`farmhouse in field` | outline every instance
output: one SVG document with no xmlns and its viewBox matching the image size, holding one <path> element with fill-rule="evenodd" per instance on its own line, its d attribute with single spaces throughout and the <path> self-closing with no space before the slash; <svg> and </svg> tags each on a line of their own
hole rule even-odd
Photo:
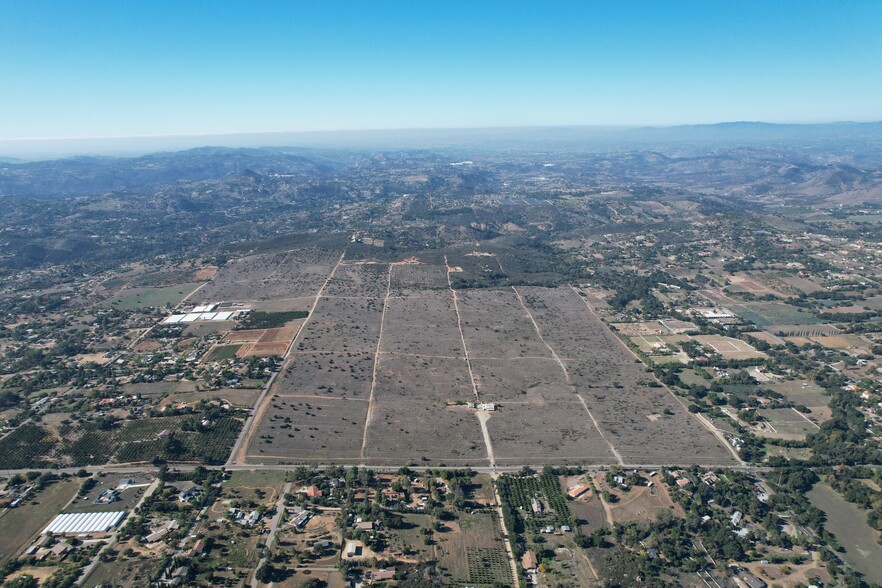
<svg viewBox="0 0 882 588">
<path fill-rule="evenodd" d="M 533 551 L 526 551 L 522 557 L 522 566 L 526 571 L 536 570 L 538 567 L 538 559 L 536 555 Z"/>
</svg>

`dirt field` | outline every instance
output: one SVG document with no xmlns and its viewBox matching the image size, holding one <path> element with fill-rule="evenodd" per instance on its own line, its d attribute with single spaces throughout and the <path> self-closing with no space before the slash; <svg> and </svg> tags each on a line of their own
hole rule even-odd
<svg viewBox="0 0 882 588">
<path fill-rule="evenodd" d="M 374 353 L 361 351 L 344 353 L 326 352 L 310 352 L 296 353 L 289 366 L 283 371 L 274 388 L 276 394 L 281 396 L 294 395 L 313 395 L 367 399 L 370 391 L 374 359 Z"/>
<path fill-rule="evenodd" d="M 323 295 L 329 297 L 368 297 L 381 298 L 385 296 L 387 287 L 389 264 L 385 263 L 346 263 L 339 266 Z"/>
<path fill-rule="evenodd" d="M 856 353 L 869 354 L 871 345 L 870 343 L 858 335 L 840 334 L 842 335 L 822 336 L 812 337 L 812 340 L 827 348 L 849 350 Z"/>
<path fill-rule="evenodd" d="M 573 402 L 577 400 L 575 386 L 567 381 L 565 375 L 556 361 L 552 357 L 540 359 L 505 360 L 489 359 L 478 359 L 471 361 L 482 400 L 503 403 L 505 408 L 513 404 L 529 403 L 540 410 L 550 402 L 557 401 Z"/>
<path fill-rule="evenodd" d="M 763 341 L 772 345 L 782 345 L 785 343 L 784 339 L 773 334 L 768 332 L 762 331 L 753 331 L 745 333 L 745 334 L 758 340 Z"/>
<path fill-rule="evenodd" d="M 621 323 L 614 323 L 610 325 L 614 327 L 621 333 L 629 337 L 633 336 L 654 335 L 664 335 L 670 333 L 668 329 L 658 321 L 647 321 L 645 322 Z"/>
<path fill-rule="evenodd" d="M 463 357 L 455 358 L 390 354 L 383 354 L 380 358 L 377 368 L 377 380 L 375 394 L 375 400 L 392 402 L 403 401 L 420 401 L 430 404 L 441 404 L 475 402 L 475 396 L 472 388 L 467 365 Z"/>
<path fill-rule="evenodd" d="M 386 298 L 389 264 L 342 264 L 327 288 L 335 295 L 322 297 L 295 346 L 293 356 L 274 386 L 274 394 L 248 449 L 249 462 L 353 461 L 375 464 L 421 463 L 487 465 L 488 449 L 475 409 L 451 404 L 477 401 L 497 404 L 497 411 L 486 413 L 486 428 L 495 460 L 501 464 L 592 463 L 648 463 L 725 464 L 735 461 L 725 447 L 681 406 L 668 390 L 652 383 L 653 379 L 571 288 L 474 289 L 454 292 L 441 287 L 438 266 L 418 264 L 392 264 L 390 297 Z"/>
<path fill-rule="evenodd" d="M 266 416 L 259 424 L 252 442 L 248 447 L 248 460 L 260 463 L 316 461 L 342 461 L 346 463 L 358 462 L 368 403 L 362 400 L 314 397 L 279 396 L 272 399 L 272 404 Z"/>
<path fill-rule="evenodd" d="M 316 249 L 301 249 L 285 252 L 264 254 L 232 260 L 222 267 L 209 283 L 199 290 L 190 300 L 195 303 L 226 301 L 274 300 L 295 298 L 315 294 L 324 282 L 337 262 L 341 252 Z"/>
<path fill-rule="evenodd" d="M 741 340 L 733 338 L 714 335 L 697 335 L 690 337 L 706 348 L 715 352 L 727 359 L 750 359 L 754 358 L 765 357 L 765 354 L 756 350 L 749 344 Z"/>
<path fill-rule="evenodd" d="M 666 388 L 649 386 L 653 377 L 645 372 L 642 365 L 602 323 L 594 314 L 588 312 L 584 301 L 570 289 L 523 288 L 523 292 L 532 313 L 546 340 L 565 364 L 578 392 L 606 437 L 628 463 L 644 463 L 648 464 L 689 462 L 726 464 L 735 461 L 728 449 L 690 414 Z"/>
<path fill-rule="evenodd" d="M 538 464 L 546 463 L 563 464 L 588 463 L 616 463 L 616 458 L 587 415 L 581 403 L 575 399 L 568 401 L 557 401 L 540 408 L 529 404 L 519 404 L 507 403 L 502 410 L 492 415 L 487 425 L 492 439 L 496 461 L 501 465 L 525 463 Z"/>
<path fill-rule="evenodd" d="M 437 291 L 427 291 L 417 296 L 390 298 L 386 314 L 382 351 L 432 356 L 463 357 L 463 350 L 451 294 L 447 289 Z M 396 267 L 395 276 L 400 269 Z"/>
<path fill-rule="evenodd" d="M 373 352 L 376 348 L 383 308 L 383 299 L 369 298 L 338 298 L 322 298 L 314 310 L 306 331 L 299 341 L 297 347 L 297 351 L 350 351 Z"/>
<path fill-rule="evenodd" d="M 420 263 L 403 265 L 396 267 L 393 273 L 392 282 L 392 294 L 396 296 L 421 295 L 433 290 L 442 290 L 446 292 L 448 287 L 446 266 Z"/>
<path fill-rule="evenodd" d="M 465 465 L 487 465 L 487 456 L 478 421 L 473 410 L 462 407 L 449 407 L 442 401 L 427 401 L 423 399 L 391 400 L 377 399 L 374 404 L 374 414 L 367 432 L 365 459 L 367 463 L 398 463 Z"/>
<path fill-rule="evenodd" d="M 658 513 L 664 510 L 669 510 L 677 517 L 686 517 L 682 507 L 674 503 L 663 482 L 659 483 L 658 476 L 655 477 L 655 483 L 652 487 L 642 486 L 636 486 L 625 492 L 618 489 L 612 489 L 606 483 L 603 476 L 594 475 L 593 478 L 595 485 L 600 491 L 605 490 L 618 497 L 618 501 L 605 505 L 614 523 L 645 520 L 654 520 Z"/>
<path fill-rule="evenodd" d="M 466 291 L 459 294 L 463 333 L 468 348 L 475 359 L 484 358 L 517 358 L 532 357 L 549 358 L 550 353 L 540 339 L 512 289 L 501 290 L 482 290 Z"/>
</svg>

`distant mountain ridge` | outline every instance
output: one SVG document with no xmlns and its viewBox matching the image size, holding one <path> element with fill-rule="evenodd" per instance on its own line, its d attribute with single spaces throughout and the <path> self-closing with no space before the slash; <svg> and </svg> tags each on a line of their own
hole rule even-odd
<svg viewBox="0 0 882 588">
<path fill-rule="evenodd" d="M 178 151 L 162 151 L 134 157 L 82 156 L 45 161 L 0 163 L 0 196 L 71 197 L 119 191 L 155 191 L 175 184 L 222 180 L 230 183 L 257 182 L 264 176 L 298 176 L 302 179 L 325 180 L 340 172 L 367 165 L 395 168 L 398 157 L 441 167 L 458 160 L 495 161 L 501 153 L 516 154 L 529 164 L 551 159 L 578 160 L 582 167 L 571 171 L 611 183 L 644 183 L 751 196 L 804 194 L 808 198 L 826 198 L 844 194 L 875 199 L 882 185 L 882 122 L 790 125 L 745 121 L 706 125 L 631 128 L 627 129 L 569 127 L 481 130 L 468 129 L 458 136 L 455 130 L 425 134 L 451 142 L 432 148 L 395 146 L 387 149 L 360 147 L 239 147 L 205 146 Z M 419 136 L 416 130 L 398 133 L 399 142 Z"/>
<path fill-rule="evenodd" d="M 135 190 L 164 184 L 219 179 L 229 175 L 246 172 L 251 174 L 292 173 L 320 174 L 332 169 L 325 164 L 318 163 L 302 156 L 273 150 L 215 147 L 203 147 L 177 152 L 162 152 L 131 158 L 123 158 L 96 156 L 79 156 L 55 160 L 13 164 L 0 164 L 0 195 L 54 196 L 59 197 L 101 193 L 117 190 Z"/>
<path fill-rule="evenodd" d="M 647 148 L 651 145 L 662 146 L 669 141 L 680 143 L 691 141 L 721 141 L 727 144 L 758 145 L 770 139 L 785 143 L 796 142 L 806 137 L 834 139 L 841 143 L 857 137 L 882 145 L 882 122 L 844 122 L 802 124 L 749 121 L 733 121 L 708 124 L 662 126 L 570 125 L 523 127 L 409 129 L 301 132 L 247 133 L 219 135 L 41 140 L 0 140 L 0 155 L 32 160 L 44 160 L 77 154 L 101 154 L 122 157 L 135 157 L 166 152 L 178 152 L 210 145 L 221 145 L 231 149 L 365 149 L 369 150 L 462 148 L 531 150 L 551 147 L 584 149 L 594 151 Z"/>
</svg>

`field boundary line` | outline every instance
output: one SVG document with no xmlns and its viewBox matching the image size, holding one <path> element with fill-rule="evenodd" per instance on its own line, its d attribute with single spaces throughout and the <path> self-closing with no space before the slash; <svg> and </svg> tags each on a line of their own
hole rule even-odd
<svg viewBox="0 0 882 588">
<path fill-rule="evenodd" d="M 568 371 L 565 365 L 551 346 L 544 338 L 539 327 L 534 318 L 531 312 L 527 306 L 523 297 L 514 285 L 512 288 L 520 304 L 529 318 L 540 341 L 544 344 L 560 367 L 568 384 L 572 385 L 572 381 Z M 612 443 L 608 439 L 599 426 L 599 424 L 591 412 L 583 397 L 577 391 L 576 394 L 598 433 L 608 446 L 610 451 L 616 459 L 620 465 L 624 465 L 624 461 L 621 455 Z"/>
<path fill-rule="evenodd" d="M 444 255 L 444 262 L 447 269 L 447 275 L 448 287 L 452 295 L 453 305 L 457 321 L 457 327 L 459 332 L 465 359 L 471 383 L 477 404 L 480 400 L 477 383 L 475 379 L 470 357 L 463 331 L 457 293 L 453 287 L 451 277 L 452 269 L 449 264 L 447 255 Z M 479 410 L 476 414 L 478 419 L 485 444 L 489 463 L 491 467 L 496 468 L 495 456 L 490 435 L 486 423 L 490 416 L 479 414 L 484 411 Z"/>
<path fill-rule="evenodd" d="M 381 350 L 381 346 L 384 329 L 385 318 L 389 303 L 391 291 L 391 282 L 393 270 L 396 263 L 389 263 L 387 274 L 387 285 L 383 305 L 379 330 L 372 369 L 372 377 L 370 391 L 368 399 L 368 404 L 363 433 L 363 438 L 360 451 L 360 457 L 363 461 L 367 442 L 368 429 L 373 416 L 374 398 L 377 380 L 377 373 Z"/>
<path fill-rule="evenodd" d="M 283 398 L 308 398 L 322 400 L 350 401 L 361 402 L 367 402 L 369 399 L 359 398 L 343 397 L 327 395 L 329 396 L 302 394 L 274 394 L 274 397 Z"/>
<path fill-rule="evenodd" d="M 257 425 L 265 414 L 274 395 L 269 393 L 278 375 L 288 368 L 295 357 L 290 353 L 293 349 L 313 317 L 323 293 L 345 258 L 348 247 L 348 241 L 337 262 L 316 294 L 314 302 L 309 314 L 304 320 L 289 346 L 279 371 L 274 372 L 253 405 L 251 413 L 246 420 L 241 432 L 232 449 L 226 465 L 234 465 L 238 462 L 246 463 L 248 458 L 247 451 Z"/>
<path fill-rule="evenodd" d="M 740 458 L 734 448 L 729 444 L 724 435 L 709 422 L 702 418 L 699 413 L 694 413 L 695 416 L 703 426 L 721 442 L 723 446 L 741 466 L 746 466 L 745 462 Z M 602 327 L 609 330 L 608 326 L 599 317 L 575 287 L 571 285 L 569 287 L 575 294 L 585 305 L 596 320 L 601 323 Z M 668 386 L 661 382 L 653 375 L 653 377 L 674 399 L 683 409 L 688 415 L 692 415 L 685 404 Z M 633 357 L 643 363 L 639 356 L 632 350 L 618 337 L 614 336 L 621 346 Z"/>
<path fill-rule="evenodd" d="M 809 419 L 803 414 L 794 408 L 792 407 L 790 408 L 805 420 L 816 428 L 816 429 L 820 430 L 821 427 L 814 422 Z"/>
</svg>

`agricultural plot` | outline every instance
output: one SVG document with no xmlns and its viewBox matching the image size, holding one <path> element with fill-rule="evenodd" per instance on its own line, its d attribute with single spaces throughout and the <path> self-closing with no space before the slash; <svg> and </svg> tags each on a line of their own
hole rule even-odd
<svg viewBox="0 0 882 588">
<path fill-rule="evenodd" d="M 219 361 L 236 357 L 241 345 L 220 345 L 212 348 L 205 356 L 202 361 L 208 362 Z"/>
<path fill-rule="evenodd" d="M 784 381 L 768 385 L 768 388 L 783 395 L 789 400 L 795 403 L 800 404 L 809 408 L 821 407 L 825 407 L 829 404 L 830 396 L 825 390 L 813 382 L 806 380 L 796 380 L 792 381 Z"/>
<path fill-rule="evenodd" d="M 819 336 L 811 337 L 814 341 L 827 348 L 849 350 L 855 353 L 862 354 L 870 354 L 871 344 L 860 336 L 851 334 L 839 334 L 841 335 Z"/>
<path fill-rule="evenodd" d="M 791 440 L 803 440 L 808 433 L 817 431 L 819 427 L 808 419 L 808 417 L 791 408 L 765 409 L 757 409 L 757 414 L 764 420 L 758 428 L 757 434 L 764 437 Z"/>
<path fill-rule="evenodd" d="M 745 292 L 750 293 L 756 296 L 760 296 L 771 295 L 779 297 L 784 297 L 781 293 L 760 280 L 765 276 L 760 275 L 754 276 L 736 274 L 729 276 L 731 284 L 725 289 L 730 292 Z"/>
<path fill-rule="evenodd" d="M 0 514 L 0 564 L 4 564 L 24 548 L 30 539 L 46 526 L 75 496 L 81 482 L 78 478 L 69 478 L 50 483 L 36 495 L 36 499 L 27 501 L 22 505 L 14 509 L 4 509 Z"/>
<path fill-rule="evenodd" d="M 575 387 L 566 381 L 565 375 L 557 362 L 550 356 L 546 359 L 527 359 L 513 360 L 479 359 L 472 360 L 472 366 L 480 397 L 483 402 L 503 403 L 506 407 L 512 404 L 530 404 L 542 410 L 547 410 L 546 404 L 550 402 L 578 402 Z"/>
<path fill-rule="evenodd" d="M 463 357 L 462 342 L 456 320 L 452 297 L 448 290 L 425 291 L 421 296 L 395 297 L 389 299 L 384 322 L 384 330 L 381 351 L 386 352 L 449 357 Z"/>
<path fill-rule="evenodd" d="M 613 463 L 620 458 L 628 463 L 729 463 L 734 460 L 727 449 L 650 376 L 610 331 L 589 310 L 578 294 L 569 288 L 533 288 L 457 291 L 462 330 L 471 363 L 470 375 L 451 292 L 442 288 L 389 298 L 385 307 L 382 299 L 349 295 L 322 297 L 298 342 L 293 356 L 275 383 L 274 393 L 261 412 L 247 451 L 250 460 L 347 462 L 359 457 L 373 465 L 417 463 L 482 465 L 488 463 L 488 449 L 477 413 L 463 403 L 477 401 L 497 403 L 497 411 L 483 413 L 493 458 L 501 464 L 582 463 Z M 351 276 L 344 271 L 338 288 L 371 271 L 377 280 L 383 275 L 369 264 L 353 265 Z M 420 264 L 393 265 L 392 277 L 418 268 Z M 295 410 L 303 402 L 313 403 L 323 410 Z M 474 376 L 477 399 L 470 376 Z"/>
<path fill-rule="evenodd" d="M 789 276 L 785 277 L 781 277 L 780 280 L 795 290 L 809 294 L 816 292 L 823 289 L 823 285 L 809 279 L 797 276 Z"/>
<path fill-rule="evenodd" d="M 387 289 L 389 265 L 384 263 L 346 263 L 339 266 L 322 295 L 329 297 L 365 297 L 384 298 Z"/>
<path fill-rule="evenodd" d="M 31 467 L 47 467 L 50 463 L 51 455 L 58 441 L 46 430 L 34 424 L 24 424 L 0 440 L 0 461 L 6 469 L 21 469 Z"/>
<path fill-rule="evenodd" d="M 549 357 L 549 351 L 539 338 L 530 320 L 514 292 L 510 289 L 477 290 L 458 293 L 463 335 L 471 356 L 475 358 L 498 358 Z"/>
<path fill-rule="evenodd" d="M 655 382 L 644 370 L 641 363 L 630 355 L 618 339 L 587 308 L 583 300 L 569 288 L 520 288 L 545 339 L 566 364 L 571 379 L 607 440 L 612 444 L 627 463 L 732 463 L 735 459 L 724 445 L 689 414 L 669 391 Z"/>
<path fill-rule="evenodd" d="M 242 426 L 242 421 L 236 418 L 226 417 L 219 419 L 209 427 L 198 431 L 184 431 L 179 429 L 181 419 L 177 417 L 160 417 L 129 422 L 123 427 L 114 441 L 120 445 L 113 460 L 120 463 L 149 461 L 158 456 L 169 461 L 194 461 L 212 465 L 224 463 Z M 163 438 L 161 433 L 167 430 L 173 431 L 172 436 Z"/>
<path fill-rule="evenodd" d="M 389 400 L 377 399 L 373 404 L 372 413 L 365 446 L 365 461 L 372 464 L 430 463 L 437 465 L 487 465 L 487 454 L 478 421 L 473 410 L 462 407 L 448 407 L 444 401 L 427 401 L 423 399 Z"/>
<path fill-rule="evenodd" d="M 445 404 L 475 402 L 475 396 L 468 373 L 468 367 L 464 358 L 400 355 L 385 354 L 380 357 L 377 368 L 375 398 L 380 401 L 422 401 L 428 404 L 441 403 Z"/>
<path fill-rule="evenodd" d="M 241 420 L 224 416 L 206 429 L 183 431 L 180 426 L 186 417 L 157 417 L 125 421 L 118 427 L 104 429 L 91 422 L 74 425 L 67 424 L 60 426 L 57 437 L 47 430 L 35 425 L 23 425 L 0 442 L 0 453 L 5 467 L 18 468 L 60 466 L 74 466 L 149 461 L 157 457 L 172 461 L 200 461 L 211 465 L 224 462 L 242 424 Z"/>
<path fill-rule="evenodd" d="M 494 513 L 475 512 L 471 514 L 462 513 L 457 519 L 456 527 L 434 535 L 440 556 L 439 565 L 448 572 L 457 582 L 472 586 L 506 584 L 511 582 L 511 567 L 500 537 L 499 524 Z"/>
<path fill-rule="evenodd" d="M 204 400 L 221 400 L 226 402 L 233 406 L 245 408 L 250 408 L 254 403 L 258 395 L 260 390 L 256 388 L 222 388 L 217 390 L 174 393 L 163 399 L 161 406 L 168 405 L 192 404 Z"/>
<path fill-rule="evenodd" d="M 571 524 L 571 519 L 566 497 L 561 489 L 558 476 L 547 472 L 538 475 L 530 476 L 502 476 L 497 481 L 498 492 L 503 503 L 512 509 L 524 528 L 534 532 L 545 526 L 557 526 Z"/>
<path fill-rule="evenodd" d="M 427 291 L 448 289 L 447 270 L 446 266 L 442 265 L 424 263 L 396 265 L 392 273 L 391 292 L 392 296 L 424 295 Z"/>
<path fill-rule="evenodd" d="M 300 319 L 304 319 L 308 316 L 309 312 L 304 310 L 281 311 L 271 312 L 260 310 L 254 310 L 246 315 L 244 319 L 241 321 L 242 325 L 249 329 L 259 329 L 274 330 L 279 329 L 287 325 L 297 325 L 301 324 Z"/>
<path fill-rule="evenodd" d="M 226 333 L 236 326 L 236 322 L 232 320 L 224 321 L 199 321 L 188 324 L 182 333 L 182 337 L 195 337 L 199 338 L 218 333 Z"/>
<path fill-rule="evenodd" d="M 533 464 L 615 463 L 616 459 L 609 447 L 593 424 L 583 405 L 578 400 L 549 402 L 543 406 L 507 403 L 499 411 L 492 413 L 487 425 L 493 445 L 495 461 L 501 465 L 528 463 Z"/>
<path fill-rule="evenodd" d="M 741 340 L 729 337 L 714 335 L 697 335 L 690 337 L 706 348 L 718 354 L 727 359 L 750 359 L 766 357 L 764 353 L 760 352 L 755 349 L 748 343 Z"/>
<path fill-rule="evenodd" d="M 367 399 L 371 386 L 374 358 L 373 352 L 361 352 L 340 353 L 330 352 L 306 352 L 298 353 L 281 374 L 274 389 L 277 396 L 304 395 L 317 395 L 344 398 Z"/>
<path fill-rule="evenodd" d="M 745 320 L 762 327 L 772 325 L 813 325 L 822 323 L 822 320 L 812 314 L 794 306 L 783 303 L 769 302 L 757 302 L 753 303 L 744 303 L 732 305 L 732 310 Z"/>
<path fill-rule="evenodd" d="M 880 533 L 869 526 L 866 521 L 867 513 L 855 504 L 848 502 L 827 484 L 822 482 L 815 485 L 807 495 L 812 504 L 824 512 L 826 516 L 825 528 L 834 534 L 840 544 L 845 548 L 842 554 L 843 559 L 863 575 L 867 582 L 882 583 L 882 568 L 877 564 L 882 558 L 882 546 Z"/>
<path fill-rule="evenodd" d="M 316 249 L 298 249 L 292 251 L 257 255 L 233 260 L 222 267 L 209 283 L 193 296 L 192 302 L 203 302 L 291 299 L 313 295 L 318 291 L 339 259 L 339 252 Z"/>
<path fill-rule="evenodd" d="M 769 332 L 763 331 L 752 331 L 744 333 L 744 334 L 759 341 L 763 341 L 772 345 L 785 345 L 785 340 Z"/>
<path fill-rule="evenodd" d="M 302 320 L 298 320 L 293 324 L 281 327 L 262 329 L 253 329 L 237 331 L 231 331 L 225 336 L 225 340 L 239 343 L 235 356 L 240 357 L 279 355 L 284 356 L 291 342 L 298 332 L 303 322 Z"/>
<path fill-rule="evenodd" d="M 812 325 L 788 324 L 775 324 L 764 327 L 765 331 L 779 337 L 804 337 L 827 336 L 839 334 L 841 332 L 839 328 L 831 324 L 816 324 Z"/>
<path fill-rule="evenodd" d="M 374 298 L 322 298 L 314 310 L 307 329 L 298 342 L 297 351 L 306 351 L 371 352 L 375 351 L 380 330 L 380 325 L 383 309 L 383 300 Z"/>
<path fill-rule="evenodd" d="M 257 461 L 290 461 L 294 457 L 301 461 L 306 460 L 328 461 L 339 460 L 350 462 L 358 459 L 368 406 L 366 401 L 341 398 L 303 397 L 272 397 L 269 413 L 259 424 L 248 450 L 248 456 Z"/>
</svg>

